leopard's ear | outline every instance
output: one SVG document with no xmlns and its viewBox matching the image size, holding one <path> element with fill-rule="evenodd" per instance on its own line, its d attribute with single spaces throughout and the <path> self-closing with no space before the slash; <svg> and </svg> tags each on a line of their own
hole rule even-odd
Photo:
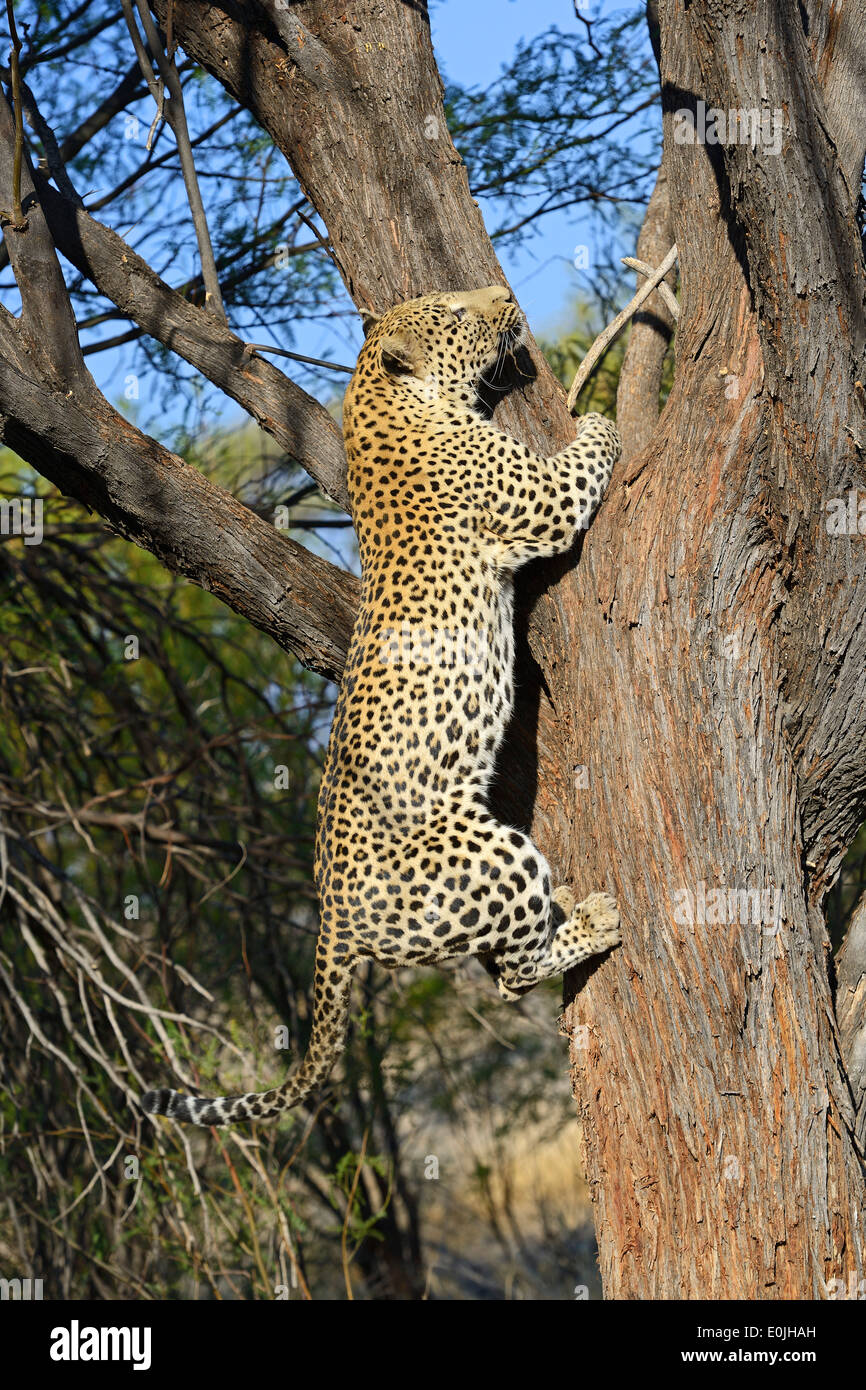
<svg viewBox="0 0 866 1390">
<path fill-rule="evenodd" d="M 364 335 L 366 339 L 371 329 L 379 322 L 380 316 L 373 313 L 367 310 L 360 311 L 360 314 Z"/>
<path fill-rule="evenodd" d="M 394 375 L 403 375 L 407 374 L 418 375 L 421 361 L 421 350 L 417 339 L 407 330 L 403 329 L 385 335 L 380 342 L 382 365 L 387 372 Z"/>
</svg>

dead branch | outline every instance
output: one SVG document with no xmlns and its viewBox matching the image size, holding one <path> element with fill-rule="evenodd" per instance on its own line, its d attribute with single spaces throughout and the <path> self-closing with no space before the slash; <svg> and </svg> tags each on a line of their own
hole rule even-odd
<svg viewBox="0 0 866 1390">
<path fill-rule="evenodd" d="M 616 339 L 630 320 L 672 267 L 677 259 L 677 248 L 674 244 L 661 264 L 652 274 L 628 304 L 596 339 L 587 353 L 575 377 L 567 397 L 567 406 L 573 413 L 579 394 L 594 368 L 612 342 Z"/>
</svg>

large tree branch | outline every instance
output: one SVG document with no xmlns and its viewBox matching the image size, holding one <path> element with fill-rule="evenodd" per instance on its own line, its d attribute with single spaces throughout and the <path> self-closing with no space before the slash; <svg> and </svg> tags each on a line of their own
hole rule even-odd
<svg viewBox="0 0 866 1390">
<path fill-rule="evenodd" d="M 206 588 L 300 659 L 307 667 L 332 679 L 340 678 L 357 603 L 357 580 L 278 533 L 276 529 L 125 420 L 94 389 L 71 392 L 47 386 L 37 361 L 27 370 L 30 345 L 22 331 L 9 331 L 15 321 L 3 310 L 0 338 L 0 438 L 56 485 L 100 514 L 116 532 L 149 550 L 171 570 Z M 6 352 L 11 338 L 16 353 Z"/>
<path fill-rule="evenodd" d="M 81 353 L 74 316 L 55 252 L 53 241 L 35 193 L 32 174 L 25 150 L 20 172 L 21 199 L 24 221 L 19 226 L 14 215 L 3 223 L 4 238 L 22 302 L 22 326 L 29 336 L 45 377 L 68 390 L 77 386 L 86 391 L 93 385 Z M 0 208 L 13 208 L 16 156 L 16 135 L 13 114 L 5 97 L 0 91 Z"/>
<path fill-rule="evenodd" d="M 146 332 L 177 353 L 241 405 L 294 458 L 300 462 L 327 495 L 348 512 L 349 507 L 345 476 L 345 458 L 340 430 L 325 408 L 266 360 L 245 353 L 245 343 L 227 327 L 166 284 L 123 239 L 64 198 L 48 184 L 40 181 L 40 196 L 54 241 L 62 254 L 108 298 Z"/>
</svg>

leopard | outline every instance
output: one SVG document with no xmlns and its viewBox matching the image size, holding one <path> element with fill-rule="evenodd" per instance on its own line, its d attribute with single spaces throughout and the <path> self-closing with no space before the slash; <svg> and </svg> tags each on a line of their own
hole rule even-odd
<svg viewBox="0 0 866 1390">
<path fill-rule="evenodd" d="M 621 452 L 615 423 L 595 412 L 578 418 L 574 442 L 547 458 L 497 428 L 481 392 L 527 339 L 527 323 L 508 286 L 494 285 L 465 292 L 436 292 L 402 302 L 380 316 L 364 315 L 365 339 L 344 399 L 343 418 L 350 504 L 360 554 L 361 594 L 336 704 L 318 800 L 314 877 L 319 903 L 311 1035 L 304 1058 L 275 1090 L 221 1098 L 200 1098 L 161 1088 L 142 1097 L 143 1111 L 204 1127 L 279 1117 L 324 1084 L 346 1044 L 353 976 L 358 963 L 371 958 L 388 969 L 437 965 L 467 956 L 477 956 L 506 1002 L 621 943 L 620 916 L 615 898 L 601 890 L 577 902 L 570 886 L 554 886 L 550 865 L 525 831 L 498 821 L 489 807 L 491 783 L 515 699 L 514 576 L 528 561 L 568 553 L 593 518 Z"/>
</svg>

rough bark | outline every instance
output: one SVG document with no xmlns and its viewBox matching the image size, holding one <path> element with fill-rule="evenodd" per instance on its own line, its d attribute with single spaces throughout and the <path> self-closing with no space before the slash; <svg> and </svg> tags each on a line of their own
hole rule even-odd
<svg viewBox="0 0 866 1390">
<path fill-rule="evenodd" d="M 866 893 L 864 893 L 853 913 L 844 944 L 837 957 L 837 1016 L 842 1049 L 853 1098 L 856 1117 L 856 1131 L 861 1151 L 866 1154 Z"/>
<path fill-rule="evenodd" d="M 846 142 L 828 126 L 827 108 L 796 6 L 669 2 L 662 6 L 662 65 L 671 187 L 683 295 L 675 387 L 654 439 L 602 511 L 578 574 L 573 633 L 578 659 L 569 672 L 576 730 L 591 737 L 594 793 L 577 800 L 575 834 L 594 882 L 605 877 L 620 895 L 627 925 L 625 949 L 595 973 L 567 1014 L 598 1214 L 601 1267 L 607 1296 L 820 1297 L 828 1280 L 863 1274 L 863 1178 L 854 1137 L 855 1115 L 834 1015 L 821 901 L 863 813 L 866 772 L 863 685 L 866 586 L 860 538 L 827 535 L 825 502 L 862 483 L 863 408 L 856 381 L 862 371 L 864 280 L 852 199 L 835 152 Z M 721 110 L 765 104 L 785 113 L 783 158 L 750 146 L 677 145 L 669 139 L 672 114 L 701 98 Z M 682 921 L 678 893 L 705 885 L 779 890 L 784 921 Z M 592 602 L 601 603 L 602 623 L 584 623 Z"/>
<path fill-rule="evenodd" d="M 864 572 L 857 537 L 828 537 L 823 502 L 863 483 L 863 278 L 853 201 L 863 143 L 833 82 L 863 70 L 851 3 L 802 29 L 811 6 L 761 0 L 746 13 L 731 0 L 667 0 L 662 9 L 662 66 L 674 227 L 681 254 L 682 309 L 674 390 L 648 449 L 617 473 L 575 570 L 571 560 L 535 568 L 521 584 L 522 706 L 506 761 L 505 792 L 534 809 L 533 832 L 561 876 L 581 892 L 609 886 L 623 907 L 625 946 L 599 965 L 567 1013 L 597 1209 L 601 1268 L 608 1297 L 815 1297 L 830 1278 L 863 1276 L 864 1181 L 855 1145 L 855 1110 L 835 1016 L 821 903 L 866 804 Z M 343 274 L 358 303 L 380 310 L 406 294 L 502 278 L 445 126 L 424 6 L 362 1 L 349 14 L 333 0 L 221 7 L 175 0 L 171 10 L 177 40 L 251 109 L 285 152 L 326 224 Z M 703 95 L 708 106 L 780 108 L 786 121 L 783 159 L 760 148 L 672 145 L 670 115 Z M 535 354 L 538 379 L 499 407 L 500 424 L 550 453 L 574 434 L 559 390 Z M 681 894 L 703 885 L 781 893 L 782 921 L 683 922 Z M 23 443 L 37 455 L 44 442 L 35 417 Z M 240 565 L 228 603 L 249 603 Z M 196 563 L 212 543 L 216 570 L 222 538 L 201 537 Z"/>
</svg>

